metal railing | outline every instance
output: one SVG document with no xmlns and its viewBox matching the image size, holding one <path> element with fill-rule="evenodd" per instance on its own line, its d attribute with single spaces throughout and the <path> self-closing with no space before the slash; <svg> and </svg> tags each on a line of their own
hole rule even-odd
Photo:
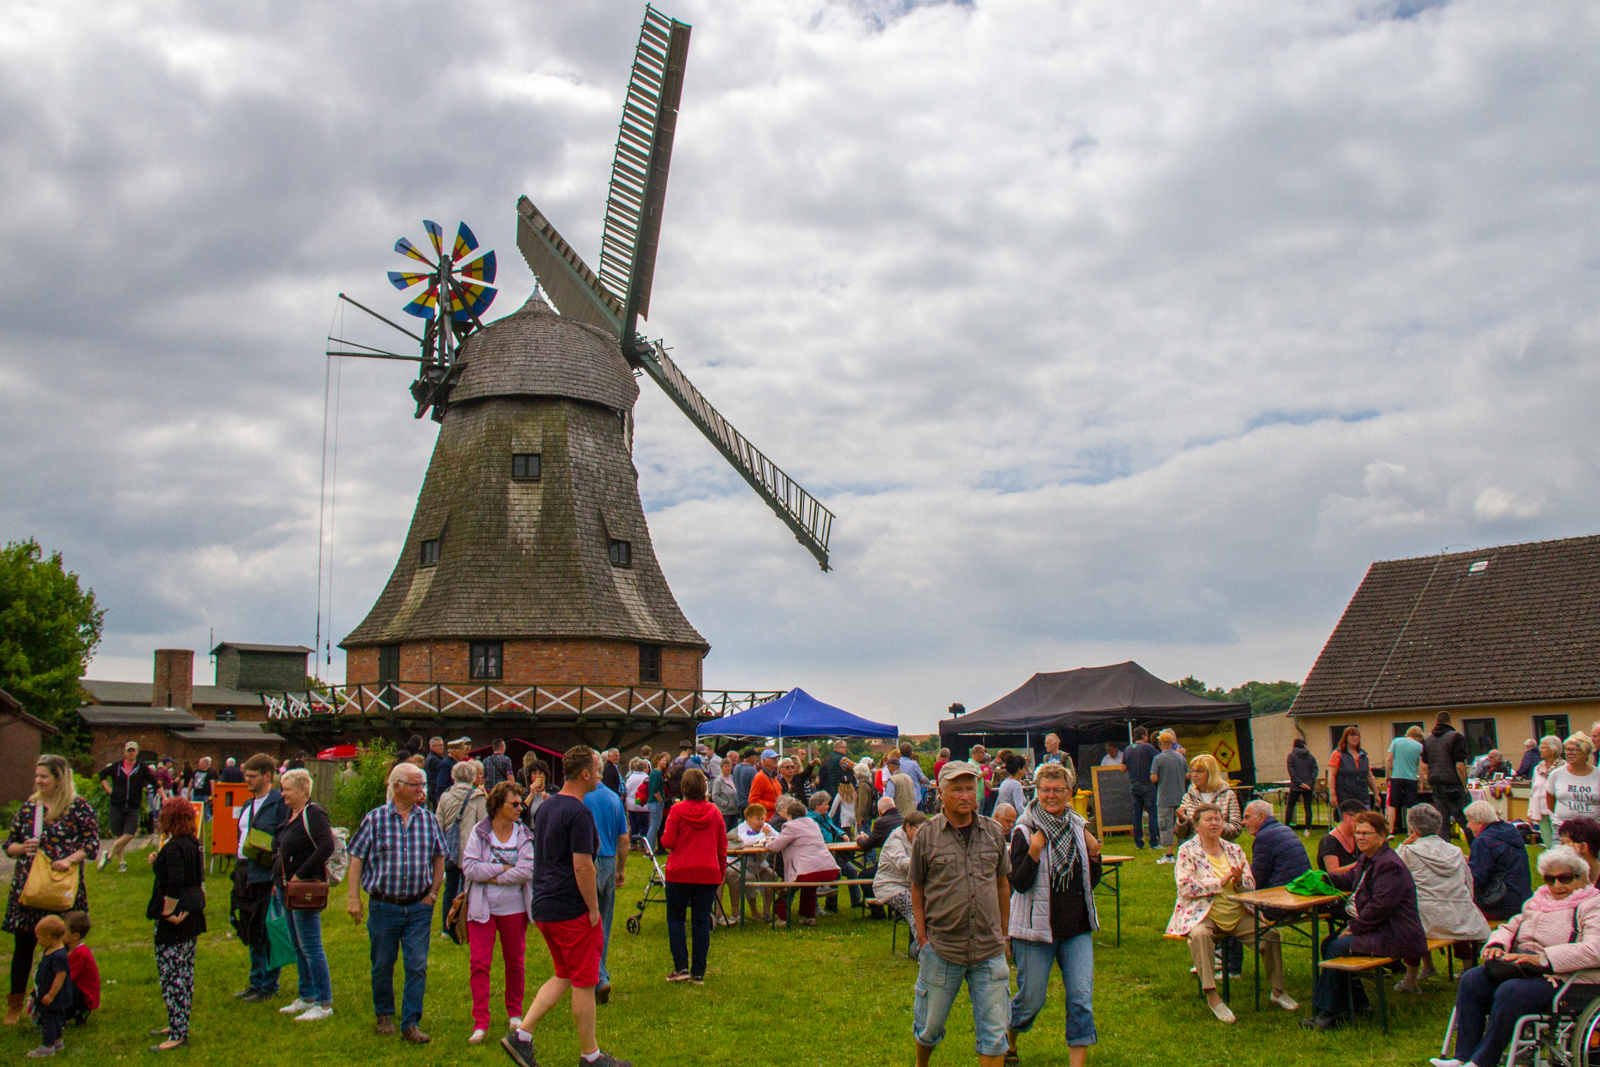
<svg viewBox="0 0 1600 1067">
<path fill-rule="evenodd" d="M 261 695 L 269 720 L 356 715 L 388 717 L 513 714 L 561 720 L 598 718 L 679 719 L 702 721 L 743 711 L 781 697 L 785 691 L 713 691 L 650 686 L 528 685 L 393 682 L 376 684 L 332 685 L 308 691 Z"/>
</svg>

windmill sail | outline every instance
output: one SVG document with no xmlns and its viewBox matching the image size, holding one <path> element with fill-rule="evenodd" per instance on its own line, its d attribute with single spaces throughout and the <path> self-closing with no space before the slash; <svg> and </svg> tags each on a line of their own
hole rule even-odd
<svg viewBox="0 0 1600 1067">
<path fill-rule="evenodd" d="M 601 284 L 624 301 L 624 333 L 631 334 L 637 317 L 647 317 L 670 160 L 691 28 L 647 7 L 620 124 L 603 229 L 599 274 Z"/>
</svg>

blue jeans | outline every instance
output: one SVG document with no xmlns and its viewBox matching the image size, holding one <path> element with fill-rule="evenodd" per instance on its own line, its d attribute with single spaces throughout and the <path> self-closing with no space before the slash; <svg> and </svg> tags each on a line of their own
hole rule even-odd
<svg viewBox="0 0 1600 1067">
<path fill-rule="evenodd" d="M 688 970 L 693 976 L 704 977 L 712 931 L 712 908 L 720 885 L 667 881 L 665 885 L 666 921 L 670 949 L 675 971 Z M 686 937 L 686 912 L 690 915 L 692 922 L 692 962 Z"/>
<path fill-rule="evenodd" d="M 286 910 L 290 937 L 296 953 L 298 984 L 298 999 L 326 1007 L 332 1006 L 332 992 L 330 970 L 322 942 L 321 919 L 323 914 L 319 911 Z"/>
<path fill-rule="evenodd" d="M 394 1015 L 394 968 L 403 950 L 405 973 L 400 1028 L 417 1025 L 422 1017 L 433 909 L 425 902 L 402 906 L 371 900 L 367 925 L 369 935 L 374 1009 L 378 1017 Z"/>
<path fill-rule="evenodd" d="M 1489 980 L 1485 968 L 1479 966 L 1466 971 L 1460 979 L 1456 1001 L 1457 1038 L 1456 1057 L 1464 1062 L 1469 1059 L 1476 1064 L 1497 1065 L 1511 1040 L 1516 1019 L 1523 1015 L 1549 1011 L 1556 989 L 1543 979 L 1513 979 L 1497 984 Z"/>
<path fill-rule="evenodd" d="M 1017 969 L 1018 991 L 1011 1000 L 1009 1029 L 1018 1033 L 1028 1032 L 1045 1003 L 1052 966 L 1059 966 L 1064 981 L 1066 1006 L 1065 1033 L 1067 1046 L 1088 1046 L 1098 1043 L 1093 1014 L 1093 946 L 1091 933 L 1084 933 L 1075 937 L 1047 943 L 1011 938 L 1011 946 Z"/>
<path fill-rule="evenodd" d="M 595 861 L 597 899 L 600 912 L 603 937 L 599 969 L 599 985 L 610 985 L 607 961 L 616 895 L 616 856 L 604 857 L 596 856 Z"/>
<path fill-rule="evenodd" d="M 976 1053 L 980 1056 L 1003 1056 L 1009 1047 L 1006 1032 L 1009 996 L 1009 971 L 1003 951 L 986 961 L 970 966 L 949 963 L 940 957 L 930 944 L 918 953 L 919 970 L 914 989 L 913 1020 L 913 1037 L 918 1044 L 929 1048 L 936 1047 L 945 1037 L 945 1023 L 964 979 L 967 984 L 973 1011 Z"/>
<path fill-rule="evenodd" d="M 1160 843 L 1160 834 L 1155 799 L 1154 784 L 1131 784 L 1133 811 L 1133 834 L 1136 848 L 1144 848 L 1145 825 L 1147 825 L 1150 847 L 1155 848 Z"/>
<path fill-rule="evenodd" d="M 267 945 L 258 946 L 253 944 L 249 947 L 251 964 L 249 987 L 252 991 L 276 994 L 279 990 L 281 967 L 269 969 L 266 965 L 270 949 Z"/>
<path fill-rule="evenodd" d="M 645 805 L 649 819 L 649 826 L 646 837 L 652 852 L 659 851 L 659 836 L 664 819 L 664 803 L 651 801 Z"/>
<path fill-rule="evenodd" d="M 1322 969 L 1314 985 L 1313 1006 L 1317 1013 L 1348 1017 L 1352 997 L 1355 1009 L 1359 1012 L 1365 1012 L 1370 1006 L 1366 993 L 1359 980 L 1339 972 Z M 1352 955 L 1353 936 L 1343 935 L 1330 940 L 1323 946 L 1322 959 L 1326 960 Z M 1377 980 L 1382 981 L 1384 976 L 1378 975 Z"/>
</svg>

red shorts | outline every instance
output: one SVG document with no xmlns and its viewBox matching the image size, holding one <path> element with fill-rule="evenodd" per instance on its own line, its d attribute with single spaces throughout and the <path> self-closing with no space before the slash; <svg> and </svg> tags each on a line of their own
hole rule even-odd
<svg viewBox="0 0 1600 1067">
<path fill-rule="evenodd" d="M 599 984 L 599 966 L 603 942 L 602 925 L 592 925 L 586 915 L 570 920 L 536 923 L 552 957 L 555 977 L 567 980 L 576 988 L 590 988 Z"/>
</svg>

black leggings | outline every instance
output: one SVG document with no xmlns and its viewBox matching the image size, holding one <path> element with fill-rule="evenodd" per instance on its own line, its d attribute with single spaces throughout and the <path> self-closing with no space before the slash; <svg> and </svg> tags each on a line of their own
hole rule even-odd
<svg viewBox="0 0 1600 1067">
<path fill-rule="evenodd" d="M 11 987 L 10 991 L 12 995 L 23 995 L 27 990 L 28 982 L 32 974 L 35 950 L 37 942 L 32 930 L 14 932 L 14 952 L 11 964 Z"/>
</svg>

